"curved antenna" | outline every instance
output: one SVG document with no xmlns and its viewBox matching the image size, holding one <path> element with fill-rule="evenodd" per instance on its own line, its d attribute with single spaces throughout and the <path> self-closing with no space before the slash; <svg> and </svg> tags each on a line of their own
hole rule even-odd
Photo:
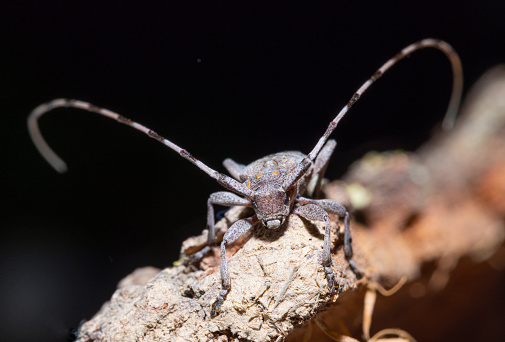
<svg viewBox="0 0 505 342">
<path fill-rule="evenodd" d="M 444 41 L 433 39 L 425 39 L 410 45 L 403 49 L 396 55 L 384 64 L 358 89 L 347 103 L 329 125 L 327 129 L 314 148 L 297 166 L 287 179 L 283 182 L 283 188 L 287 189 L 294 185 L 298 180 L 308 169 L 319 153 L 321 149 L 339 122 L 353 105 L 357 102 L 365 91 L 388 70 L 398 62 L 410 54 L 418 50 L 426 48 L 436 48 L 444 53 L 451 63 L 453 75 L 453 87 L 449 104 L 442 126 L 446 130 L 452 128 L 458 111 L 463 89 L 463 73 L 461 61 L 457 53 L 449 44 Z"/>
<path fill-rule="evenodd" d="M 252 191 L 241 183 L 209 167 L 205 164 L 192 156 L 189 152 L 156 133 L 152 130 L 132 120 L 121 115 L 106 109 L 98 107 L 90 103 L 78 100 L 60 99 L 56 99 L 47 103 L 38 106 L 31 112 L 28 118 L 28 129 L 33 142 L 41 154 L 54 169 L 60 173 L 66 172 L 67 168 L 66 164 L 49 146 L 44 139 L 38 126 L 38 119 L 46 113 L 54 109 L 62 107 L 68 107 L 81 109 L 107 117 L 129 126 L 144 133 L 150 137 L 162 143 L 178 153 L 181 156 L 195 165 L 217 181 L 224 187 L 241 195 L 248 197 L 252 196 Z"/>
<path fill-rule="evenodd" d="M 353 105 L 357 102 L 365 91 L 389 69 L 398 62 L 415 51 L 427 48 L 435 48 L 443 52 L 447 57 L 451 63 L 453 75 L 453 87 L 449 104 L 443 123 L 443 128 L 448 129 L 452 128 L 458 111 L 463 89 L 463 73 L 461 61 L 455 50 L 447 43 L 443 41 L 434 39 L 425 39 L 410 45 L 403 49 L 396 55 L 380 67 L 355 93 L 330 124 L 327 129 L 314 148 L 307 157 L 312 161 L 315 159 L 322 147 L 339 122 Z"/>
</svg>

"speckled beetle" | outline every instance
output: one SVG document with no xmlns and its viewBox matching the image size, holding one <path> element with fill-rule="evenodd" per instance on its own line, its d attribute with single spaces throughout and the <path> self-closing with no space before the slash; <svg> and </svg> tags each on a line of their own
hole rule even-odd
<svg viewBox="0 0 505 342">
<path fill-rule="evenodd" d="M 186 151 L 148 128 L 123 116 L 108 110 L 77 100 L 57 99 L 39 106 L 33 110 L 28 119 L 29 132 L 37 148 L 44 157 L 58 172 L 66 171 L 66 165 L 49 147 L 42 137 L 37 124 L 38 118 L 48 111 L 60 107 L 70 107 L 82 109 L 105 116 L 132 127 L 159 141 L 175 151 L 205 172 L 230 192 L 224 191 L 211 194 L 208 200 L 208 244 L 212 246 L 215 242 L 213 205 L 253 207 L 255 213 L 252 217 L 241 219 L 232 224 L 225 234 L 221 243 L 221 267 L 222 289 L 212 307 L 211 316 L 217 315 L 231 287 L 231 282 L 226 260 L 226 246 L 244 234 L 258 223 L 270 229 L 275 229 L 281 226 L 289 214 L 296 214 L 309 219 L 325 222 L 325 230 L 321 262 L 326 274 L 330 294 L 334 294 L 337 283 L 332 267 L 330 221 L 327 213 L 333 213 L 344 217 L 344 253 L 352 270 L 358 278 L 362 276 L 353 260 L 349 219 L 349 214 L 345 207 L 334 201 L 326 199 L 311 199 L 320 189 L 323 176 L 336 144 L 335 140 L 327 140 L 340 120 L 368 88 L 373 83 L 397 62 L 416 50 L 429 47 L 441 50 L 451 62 L 453 74 L 453 88 L 447 113 L 444 122 L 444 128 L 452 126 L 457 112 L 462 91 L 462 69 L 459 57 L 450 45 L 443 41 L 426 39 L 408 46 L 379 68 L 354 94 L 329 125 L 327 129 L 316 145 L 308 155 L 297 152 L 281 152 L 264 157 L 246 166 L 226 158 L 224 165 L 232 177 L 227 176 L 209 167 Z"/>
</svg>

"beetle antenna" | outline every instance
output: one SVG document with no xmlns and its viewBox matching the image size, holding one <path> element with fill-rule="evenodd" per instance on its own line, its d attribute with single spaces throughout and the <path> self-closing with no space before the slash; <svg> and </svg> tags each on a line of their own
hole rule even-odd
<svg viewBox="0 0 505 342">
<path fill-rule="evenodd" d="M 38 119 L 46 113 L 54 109 L 62 107 L 68 107 L 81 109 L 107 117 L 129 126 L 144 133 L 150 137 L 162 143 L 178 153 L 181 156 L 195 165 L 217 181 L 226 188 L 239 194 L 247 197 L 251 197 L 252 191 L 242 184 L 230 177 L 218 172 L 192 156 L 189 152 L 168 140 L 147 127 L 119 114 L 84 101 L 64 99 L 56 99 L 38 106 L 31 112 L 28 118 L 28 127 L 30 135 L 36 147 L 49 164 L 60 173 L 66 172 L 67 168 L 66 164 L 49 146 L 44 139 L 38 126 Z"/>
<path fill-rule="evenodd" d="M 444 41 L 433 39 L 425 39 L 410 45 L 403 49 L 396 55 L 380 67 L 354 94 L 345 106 L 341 110 L 335 118 L 329 125 L 326 131 L 308 156 L 311 161 L 315 159 L 328 138 L 334 130 L 339 122 L 353 105 L 358 101 L 365 91 L 389 69 L 398 62 L 415 51 L 427 48 L 435 48 L 443 52 L 447 57 L 451 63 L 453 75 L 453 85 L 450 102 L 442 125 L 443 129 L 447 130 L 453 127 L 459 107 L 462 95 L 463 87 L 463 73 L 461 61 L 457 53 L 449 44 Z"/>
</svg>

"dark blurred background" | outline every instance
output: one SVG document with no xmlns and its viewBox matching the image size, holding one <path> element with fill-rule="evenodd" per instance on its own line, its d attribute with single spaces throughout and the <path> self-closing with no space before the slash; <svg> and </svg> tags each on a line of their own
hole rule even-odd
<svg viewBox="0 0 505 342">
<path fill-rule="evenodd" d="M 177 260 L 181 241 L 204 230 L 207 196 L 222 189 L 215 181 L 162 145 L 136 131 L 105 118 L 82 111 L 66 109 L 51 112 L 40 121 L 40 127 L 49 144 L 68 163 L 69 171 L 60 176 L 37 153 L 29 138 L 25 122 L 28 112 L 43 102 L 60 97 L 80 99 L 116 111 L 150 127 L 186 149 L 213 168 L 224 171 L 221 163 L 227 156 L 246 164 L 264 155 L 283 150 L 309 152 L 332 119 L 358 87 L 387 59 L 415 40 L 431 37 L 446 40 L 461 54 L 465 73 L 465 91 L 490 67 L 505 60 L 505 3 L 499 1 L 389 2 L 346 2 L 301 6 L 290 4 L 234 4 L 193 2 L 172 2 L 156 6 L 130 1 L 104 2 L 55 2 L 51 5 L 18 1 L 0 9 L 0 47 L 1 159 L 0 190 L 3 198 L 0 249 L 0 341 L 66 341 L 69 328 L 76 328 L 82 318 L 89 318 L 110 298 L 118 281 L 137 267 L 150 265 L 162 268 Z M 398 65 L 367 92 L 332 135 L 340 143 L 326 175 L 330 178 L 340 177 L 351 163 L 368 151 L 400 148 L 412 150 L 422 144 L 439 124 L 445 112 L 451 89 L 451 68 L 443 53 L 431 49 L 418 52 Z"/>
</svg>

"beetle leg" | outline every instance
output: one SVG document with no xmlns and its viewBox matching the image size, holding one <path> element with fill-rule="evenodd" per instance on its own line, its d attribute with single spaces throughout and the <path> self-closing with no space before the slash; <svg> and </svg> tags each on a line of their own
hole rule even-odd
<svg viewBox="0 0 505 342">
<path fill-rule="evenodd" d="M 363 276 L 357 267 L 353 259 L 352 238 L 350 230 L 350 218 L 348 212 L 344 206 L 334 201 L 327 199 L 316 200 L 303 197 L 299 197 L 296 202 L 301 203 L 306 205 L 314 205 L 318 206 L 326 211 L 340 216 L 344 216 L 344 254 L 353 272 L 359 280 L 363 277 Z M 303 206 L 297 208 L 303 208 Z"/>
<path fill-rule="evenodd" d="M 322 261 L 322 265 L 324 268 L 328 282 L 330 290 L 330 295 L 334 295 L 337 284 L 333 270 L 333 262 L 331 254 L 331 226 L 329 218 L 327 213 L 322 208 L 315 204 L 307 204 L 307 205 L 296 207 L 293 212 L 308 219 L 321 221 L 325 221 L 325 229 L 323 246 Z"/>
<path fill-rule="evenodd" d="M 213 205 L 215 204 L 225 206 L 251 206 L 250 201 L 239 196 L 233 193 L 224 191 L 220 191 L 211 194 L 207 202 L 207 209 L 208 207 L 207 216 L 208 242 L 208 245 L 211 246 L 215 244 L 215 227 L 214 229 L 215 221 L 214 210 Z"/>
<path fill-rule="evenodd" d="M 207 218 L 208 240 L 207 244 L 204 248 L 197 252 L 191 255 L 185 262 L 187 264 L 196 264 L 211 250 L 211 246 L 215 245 L 215 223 L 214 204 L 225 206 L 250 206 L 249 200 L 243 198 L 233 193 L 229 192 L 222 191 L 211 194 L 207 202 Z"/>
<path fill-rule="evenodd" d="M 243 173 L 246 168 L 246 165 L 240 164 L 236 162 L 229 158 L 228 158 L 223 161 L 224 168 L 225 167 L 230 174 L 231 176 L 240 181 L 242 181 L 240 177 Z"/>
<path fill-rule="evenodd" d="M 225 234 L 221 243 L 221 271 L 222 289 L 219 294 L 215 302 L 212 304 L 211 317 L 215 317 L 219 314 L 221 307 L 227 295 L 231 288 L 231 282 L 228 267 L 226 256 L 226 245 L 234 241 L 250 230 L 254 225 L 257 221 L 257 218 L 254 216 L 249 218 L 239 220 L 230 227 Z"/>
</svg>

